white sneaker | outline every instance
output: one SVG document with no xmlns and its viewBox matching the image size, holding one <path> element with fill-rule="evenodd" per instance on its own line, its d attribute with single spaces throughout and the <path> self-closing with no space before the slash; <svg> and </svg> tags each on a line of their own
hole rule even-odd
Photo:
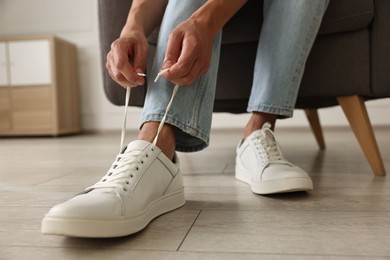
<svg viewBox="0 0 390 260">
<path fill-rule="evenodd" d="M 308 191 L 313 190 L 313 184 L 310 178 L 306 172 L 284 159 L 274 134 L 270 128 L 270 123 L 265 123 L 261 130 L 255 131 L 237 146 L 236 167 L 236 178 L 250 185 L 253 193 L 260 194 L 268 194 L 301 191 Z"/>
<path fill-rule="evenodd" d="M 42 232 L 46 234 L 52 234 L 81 237 L 116 237 L 129 235 L 144 229 L 155 217 L 180 207 L 185 203 L 182 177 L 179 168 L 178 159 L 175 155 L 175 163 L 165 156 L 158 147 L 146 141 L 135 141 L 130 143 L 124 151 L 118 155 L 107 174 L 96 184 L 88 188 L 81 194 L 61 204 L 54 206 L 45 216 L 42 223 Z"/>
</svg>

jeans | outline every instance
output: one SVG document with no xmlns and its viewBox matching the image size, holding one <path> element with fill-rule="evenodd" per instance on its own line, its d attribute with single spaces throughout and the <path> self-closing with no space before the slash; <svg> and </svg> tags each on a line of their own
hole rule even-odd
<svg viewBox="0 0 390 260">
<path fill-rule="evenodd" d="M 252 89 L 248 105 L 248 112 L 263 112 L 277 115 L 281 118 L 292 117 L 300 84 L 306 61 L 328 4 L 329 0 L 264 0 L 264 18 L 256 58 Z M 176 150 L 184 152 L 198 151 L 208 146 L 215 93 L 221 40 L 221 32 L 214 40 L 210 69 L 190 86 L 179 88 L 165 122 L 176 127 Z M 141 128 L 144 123 L 151 121 L 161 121 L 172 92 L 173 84 L 162 78 L 156 83 L 152 82 L 162 65 L 170 32 L 179 24 L 190 17 L 192 13 L 204 4 L 208 0 L 169 0 L 161 26 L 156 52 L 152 67 L 152 71 L 148 72 L 148 89 L 141 119 Z"/>
</svg>

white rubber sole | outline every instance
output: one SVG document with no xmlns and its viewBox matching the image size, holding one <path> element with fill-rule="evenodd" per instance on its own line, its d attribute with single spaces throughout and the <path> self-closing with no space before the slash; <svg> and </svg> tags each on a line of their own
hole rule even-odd
<svg viewBox="0 0 390 260">
<path fill-rule="evenodd" d="M 101 220 L 91 219 L 81 219 L 60 217 L 48 216 L 47 215 L 43 218 L 41 232 L 47 234 L 59 235 L 75 237 L 103 238 L 114 237 L 120 237 L 133 234 L 143 229 L 155 218 L 163 214 L 185 205 L 184 188 L 173 193 L 163 196 L 149 204 L 147 208 L 135 216 L 128 218 L 122 218 Z"/>
<path fill-rule="evenodd" d="M 235 175 L 236 179 L 241 181 L 250 185 L 252 192 L 258 194 L 263 195 L 270 194 L 283 193 L 303 191 L 309 191 L 313 190 L 313 184 L 310 178 L 301 177 L 291 178 L 286 178 L 267 181 L 257 182 L 252 182 L 251 173 L 242 167 L 236 165 Z"/>
</svg>

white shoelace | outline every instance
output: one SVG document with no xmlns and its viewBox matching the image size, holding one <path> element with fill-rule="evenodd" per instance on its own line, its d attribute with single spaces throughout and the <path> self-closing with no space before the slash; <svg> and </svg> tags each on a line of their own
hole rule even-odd
<svg viewBox="0 0 390 260">
<path fill-rule="evenodd" d="M 257 139 L 256 137 L 257 149 L 259 150 L 263 163 L 268 162 L 273 162 L 271 163 L 279 162 L 283 162 L 285 161 L 281 153 L 279 145 L 278 145 L 274 134 L 270 128 L 266 124 L 262 129 L 262 133 Z"/>
<path fill-rule="evenodd" d="M 171 107 L 174 98 L 176 94 L 179 87 L 179 85 L 175 85 L 169 102 L 166 108 L 165 114 L 164 115 L 159 125 L 156 136 L 152 144 L 152 147 L 155 147 L 157 143 L 158 137 L 166 120 L 167 115 Z M 130 88 L 127 88 L 126 91 L 125 108 L 124 117 L 123 121 L 121 134 L 120 153 L 122 152 L 125 136 L 127 120 L 127 110 L 130 98 Z M 161 70 L 157 75 L 154 81 L 156 83 L 159 78 L 159 77 L 165 73 L 169 70 L 169 68 L 167 69 Z M 142 73 L 138 73 L 139 76 L 146 76 L 146 75 Z"/>
<path fill-rule="evenodd" d="M 122 127 L 121 136 L 120 150 L 114 162 L 107 173 L 99 182 L 85 190 L 91 190 L 97 188 L 122 188 L 123 191 L 127 191 L 126 187 L 132 184 L 131 180 L 135 177 L 134 171 L 135 172 L 139 170 L 139 164 L 143 164 L 145 162 L 143 160 L 149 156 L 147 152 L 135 151 L 130 151 L 124 150 L 123 143 L 124 145 L 125 134 L 127 126 L 127 110 L 130 98 L 130 88 L 126 89 L 125 105 L 125 109 Z M 160 123 L 158 128 L 157 133 L 151 146 L 152 150 L 156 146 L 158 139 L 159 135 L 166 120 L 166 118 L 178 89 L 180 85 L 175 85 L 173 90 L 172 95 L 168 104 L 164 115 Z M 160 71 L 154 81 L 155 82 L 158 80 L 160 76 L 167 72 L 170 69 L 165 69 Z M 142 73 L 138 73 L 139 76 L 147 76 Z"/>
<path fill-rule="evenodd" d="M 89 190 L 99 188 L 120 188 L 124 191 L 128 191 L 126 187 L 132 185 L 132 181 L 135 177 L 135 172 L 139 170 L 139 165 L 144 163 L 143 160 L 144 157 L 148 157 L 148 154 L 140 151 L 126 151 L 117 155 L 116 159 L 105 176 L 97 183 L 90 187 L 86 189 Z"/>
<path fill-rule="evenodd" d="M 173 100 L 178 90 L 179 86 L 179 85 L 176 84 L 173 89 L 173 91 L 170 100 L 167 105 L 166 110 L 162 119 L 159 125 L 156 136 L 154 139 L 152 146 L 153 147 L 155 147 L 157 143 L 159 135 L 166 120 L 167 115 L 170 109 L 173 102 Z M 156 83 L 159 78 L 159 77 L 165 73 L 169 70 L 169 68 L 167 69 L 161 70 L 157 75 L 154 81 Z"/>
</svg>

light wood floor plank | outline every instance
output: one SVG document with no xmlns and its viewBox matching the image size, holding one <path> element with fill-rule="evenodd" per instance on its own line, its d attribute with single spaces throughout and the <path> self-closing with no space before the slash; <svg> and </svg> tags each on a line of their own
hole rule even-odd
<svg viewBox="0 0 390 260">
<path fill-rule="evenodd" d="M 199 210 L 177 210 L 166 214 L 156 219 L 144 230 L 129 237 L 105 239 L 92 239 L 70 238 L 59 236 L 44 235 L 40 233 L 40 227 L 41 219 L 48 209 L 42 208 L 1 207 L 0 223 L 3 223 L 0 227 L 0 246 L 27 247 L 31 246 L 36 247 L 91 248 L 104 248 L 125 249 L 129 250 L 133 249 L 152 250 L 166 250 L 175 251 L 180 245 L 194 221 L 199 214 Z"/>
<path fill-rule="evenodd" d="M 249 252 L 269 254 L 286 254 L 351 255 L 366 256 L 373 255 L 390 256 L 390 234 L 388 230 L 390 226 L 390 212 L 379 214 L 375 212 L 344 212 L 322 211 L 269 211 L 265 212 L 253 211 L 221 210 L 203 210 L 182 246 L 180 250 L 220 252 Z M 380 236 L 380 244 L 375 242 Z"/>
<path fill-rule="evenodd" d="M 146 250 L 133 250 L 106 248 L 52 248 L 30 247 L 4 247 L 0 246 L 0 251 L 5 259 L 79 259 L 88 260 L 105 259 L 116 260 L 131 259 L 154 260 L 162 260 L 166 259 L 171 260 L 198 260 L 202 259 L 213 260 L 257 260 L 261 259 L 276 260 L 380 260 L 389 258 L 371 256 L 367 257 L 355 256 L 330 256 L 308 255 L 294 255 L 272 254 L 240 253 L 199 252 L 176 252 L 168 251 Z"/>
</svg>

